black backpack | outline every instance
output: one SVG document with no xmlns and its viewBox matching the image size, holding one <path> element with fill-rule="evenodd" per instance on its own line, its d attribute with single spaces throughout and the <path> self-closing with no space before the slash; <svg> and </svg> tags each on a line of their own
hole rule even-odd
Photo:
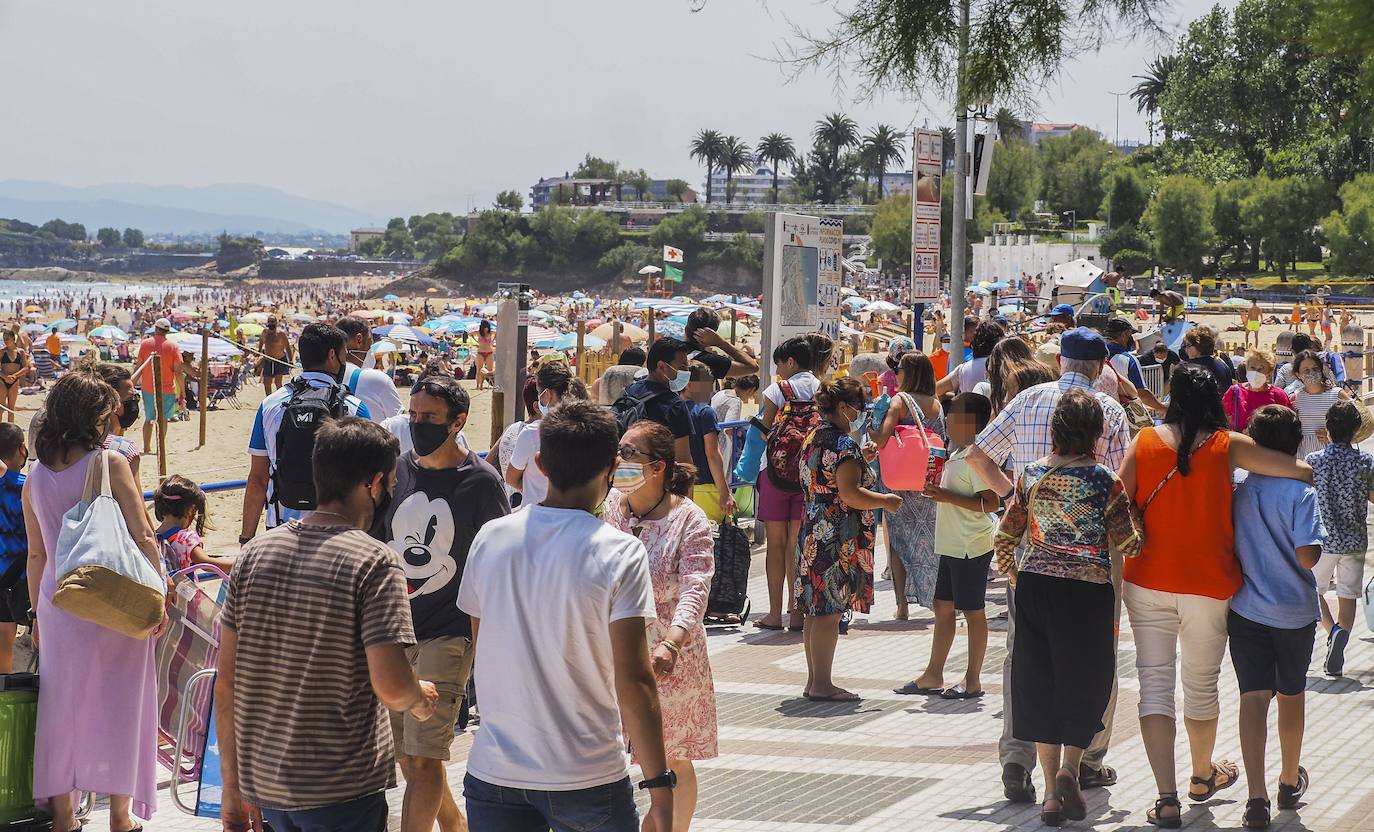
<svg viewBox="0 0 1374 832">
<path fill-rule="evenodd" d="M 707 623 L 740 624 L 748 617 L 750 604 L 747 592 L 751 560 L 751 547 L 747 536 L 736 524 L 722 520 L 714 547 L 715 570 L 709 592 L 705 617 Z"/>
<path fill-rule="evenodd" d="M 637 422 L 647 418 L 646 412 L 647 406 L 650 402 L 660 397 L 673 395 L 672 391 L 659 390 L 641 398 L 633 396 L 627 392 L 623 392 L 610 407 L 618 425 L 619 433 L 622 437 L 630 427 Z"/>
<path fill-rule="evenodd" d="M 324 421 L 345 415 L 346 390 L 341 386 L 332 384 L 326 387 L 312 387 L 305 379 L 297 378 L 288 385 L 291 395 L 282 407 L 282 419 L 276 435 L 276 462 L 273 474 L 273 500 L 279 507 L 298 510 L 309 510 L 316 508 L 316 493 L 313 478 L 313 455 L 316 431 Z"/>
</svg>

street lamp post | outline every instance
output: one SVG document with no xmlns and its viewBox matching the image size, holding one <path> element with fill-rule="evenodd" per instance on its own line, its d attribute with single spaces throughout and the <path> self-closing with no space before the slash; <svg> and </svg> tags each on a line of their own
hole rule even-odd
<svg viewBox="0 0 1374 832">
<path fill-rule="evenodd" d="M 1062 213 L 1071 217 L 1071 231 L 1072 253 L 1074 261 L 1078 259 L 1077 239 L 1076 230 L 1076 208 Z"/>
</svg>

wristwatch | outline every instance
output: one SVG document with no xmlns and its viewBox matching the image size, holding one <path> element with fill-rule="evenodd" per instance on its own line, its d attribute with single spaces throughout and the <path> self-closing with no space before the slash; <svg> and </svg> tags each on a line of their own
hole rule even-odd
<svg viewBox="0 0 1374 832">
<path fill-rule="evenodd" d="M 662 774 L 654 778 L 642 781 L 638 785 L 638 790 L 647 790 L 659 788 L 663 788 L 674 789 L 677 784 L 677 776 L 671 769 L 666 771 Z"/>
</svg>

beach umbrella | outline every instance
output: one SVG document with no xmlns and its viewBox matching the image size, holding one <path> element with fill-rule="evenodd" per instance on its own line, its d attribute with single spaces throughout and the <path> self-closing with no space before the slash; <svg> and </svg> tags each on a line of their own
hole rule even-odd
<svg viewBox="0 0 1374 832">
<path fill-rule="evenodd" d="M 861 311 L 868 312 L 878 312 L 887 313 L 900 311 L 900 307 L 890 302 L 878 300 L 867 304 L 863 307 Z"/>
<path fill-rule="evenodd" d="M 732 323 L 727 321 L 721 323 L 717 329 L 718 334 L 727 339 L 731 337 L 731 331 L 732 325 L 735 329 L 735 335 L 739 338 L 747 337 L 750 333 L 749 327 L 745 324 L 736 322 Z"/>
<path fill-rule="evenodd" d="M 586 298 L 586 295 L 580 290 L 575 290 L 571 296 L 574 299 L 581 299 Z"/>
<path fill-rule="evenodd" d="M 857 295 L 850 295 L 841 302 L 842 306 L 857 308 L 865 306 L 868 302 L 867 300 Z"/>
<path fill-rule="evenodd" d="M 395 294 L 385 294 L 382 299 L 385 300 L 398 300 L 401 298 Z"/>
<path fill-rule="evenodd" d="M 428 335 L 413 327 L 402 325 L 384 325 L 375 327 L 371 330 L 373 335 L 401 342 L 414 343 L 427 346 L 435 343 L 434 339 Z"/>
<path fill-rule="evenodd" d="M 128 341 L 130 336 L 123 330 L 116 326 L 108 325 L 104 325 L 93 328 L 88 334 L 88 337 L 106 339 L 114 341 Z"/>
<path fill-rule="evenodd" d="M 637 341 L 648 341 L 648 332 L 634 325 L 621 322 L 621 338 L 632 342 Z M 605 341 L 610 342 L 613 336 L 613 323 L 603 323 L 592 330 L 590 334 Z"/>
<path fill-rule="evenodd" d="M 64 332 L 73 329 L 77 326 L 77 320 L 69 319 L 61 319 L 50 324 L 49 323 L 49 328 L 59 332 Z"/>
<path fill-rule="evenodd" d="M 549 349 L 564 350 L 575 349 L 577 345 L 577 339 L 575 334 L 565 333 L 552 338 L 547 338 L 530 342 L 530 346 L 541 349 Z M 605 347 L 606 341 L 589 335 L 584 337 L 584 348 L 595 350 Z"/>
<path fill-rule="evenodd" d="M 238 321 L 245 323 L 258 324 L 265 323 L 270 316 L 268 312 L 250 312 L 239 316 Z"/>
<path fill-rule="evenodd" d="M 393 353 L 398 351 L 398 347 L 394 342 L 388 341 L 380 341 L 373 344 L 370 350 L 371 354 L 378 355 L 389 353 Z"/>
<path fill-rule="evenodd" d="M 529 314 L 532 320 L 542 321 L 548 319 L 549 315 L 547 311 L 535 308 L 537 309 L 531 309 Z"/>
<path fill-rule="evenodd" d="M 59 335 L 60 342 L 64 345 L 75 343 L 89 343 L 88 339 L 85 336 L 69 332 L 64 332 Z"/>
<path fill-rule="evenodd" d="M 659 273 L 663 270 L 656 266 L 648 265 L 641 268 L 638 273 L 642 275 L 650 275 Z"/>
<path fill-rule="evenodd" d="M 389 314 L 388 313 L 386 320 L 389 322 L 399 324 L 407 324 L 411 322 L 412 316 L 402 312 L 394 312 Z"/>
<path fill-rule="evenodd" d="M 662 337 L 676 338 L 680 340 L 685 338 L 685 325 L 672 320 L 663 320 L 656 323 L 656 335 Z"/>
<path fill-rule="evenodd" d="M 351 316 L 367 320 L 369 319 L 374 320 L 386 318 L 391 313 L 386 310 L 376 309 L 360 309 L 348 313 Z"/>
<path fill-rule="evenodd" d="M 263 326 L 258 323 L 240 323 L 237 327 L 238 332 L 248 337 L 256 337 L 261 335 L 263 331 Z"/>
<path fill-rule="evenodd" d="M 684 315 L 672 315 L 665 320 L 671 322 L 685 326 L 686 325 L 688 316 Z"/>
<path fill-rule="evenodd" d="M 843 286 L 840 290 L 840 294 L 847 296 L 854 296 L 858 295 L 858 291 L 853 288 L 848 286 Z"/>
<path fill-rule="evenodd" d="M 979 284 L 991 290 L 1001 291 L 1010 288 L 1010 284 L 1004 281 L 999 281 L 993 282 L 983 281 Z"/>
<path fill-rule="evenodd" d="M 498 311 L 498 304 L 485 304 L 474 307 L 473 313 L 479 315 L 495 315 Z"/>
<path fill-rule="evenodd" d="M 43 308 L 39 306 L 33 304 L 29 304 L 24 307 L 24 312 L 42 312 Z"/>
<path fill-rule="evenodd" d="M 211 337 L 208 341 L 208 356 L 212 359 L 224 359 L 242 354 L 242 350 L 231 342 L 219 337 Z M 188 333 L 178 333 L 168 337 L 181 351 L 201 355 L 202 339 L 200 335 Z"/>
<path fill-rule="evenodd" d="M 315 322 L 318 318 L 307 314 L 296 312 L 298 313 L 293 313 L 289 316 L 291 321 L 299 323 L 308 323 Z"/>
<path fill-rule="evenodd" d="M 1226 307 L 1247 307 L 1250 305 L 1250 301 L 1243 298 L 1233 297 L 1223 301 L 1222 301 L 1220 305 Z"/>
<path fill-rule="evenodd" d="M 44 325 L 35 323 L 30 323 L 22 326 L 20 331 L 29 334 L 33 334 L 47 331 L 48 327 Z"/>
<path fill-rule="evenodd" d="M 554 312 L 558 309 L 557 304 L 545 302 L 534 307 L 534 310 L 545 312 Z"/>
<path fill-rule="evenodd" d="M 549 327 L 537 325 L 530 325 L 527 329 L 527 343 L 533 344 L 537 341 L 546 340 L 550 340 L 559 337 L 562 333 Z"/>
<path fill-rule="evenodd" d="M 565 317 L 558 315 L 554 314 L 550 314 L 547 318 L 549 321 L 561 324 L 565 324 L 569 322 Z"/>
</svg>

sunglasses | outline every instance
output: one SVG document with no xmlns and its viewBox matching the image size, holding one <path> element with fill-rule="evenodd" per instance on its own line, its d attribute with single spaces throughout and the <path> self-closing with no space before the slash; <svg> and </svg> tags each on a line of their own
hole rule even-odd
<svg viewBox="0 0 1374 832">
<path fill-rule="evenodd" d="M 618 450 L 620 458 L 624 460 L 633 462 L 637 459 L 642 458 L 644 462 L 649 463 L 657 461 L 657 458 L 631 445 L 621 445 Z"/>
</svg>

